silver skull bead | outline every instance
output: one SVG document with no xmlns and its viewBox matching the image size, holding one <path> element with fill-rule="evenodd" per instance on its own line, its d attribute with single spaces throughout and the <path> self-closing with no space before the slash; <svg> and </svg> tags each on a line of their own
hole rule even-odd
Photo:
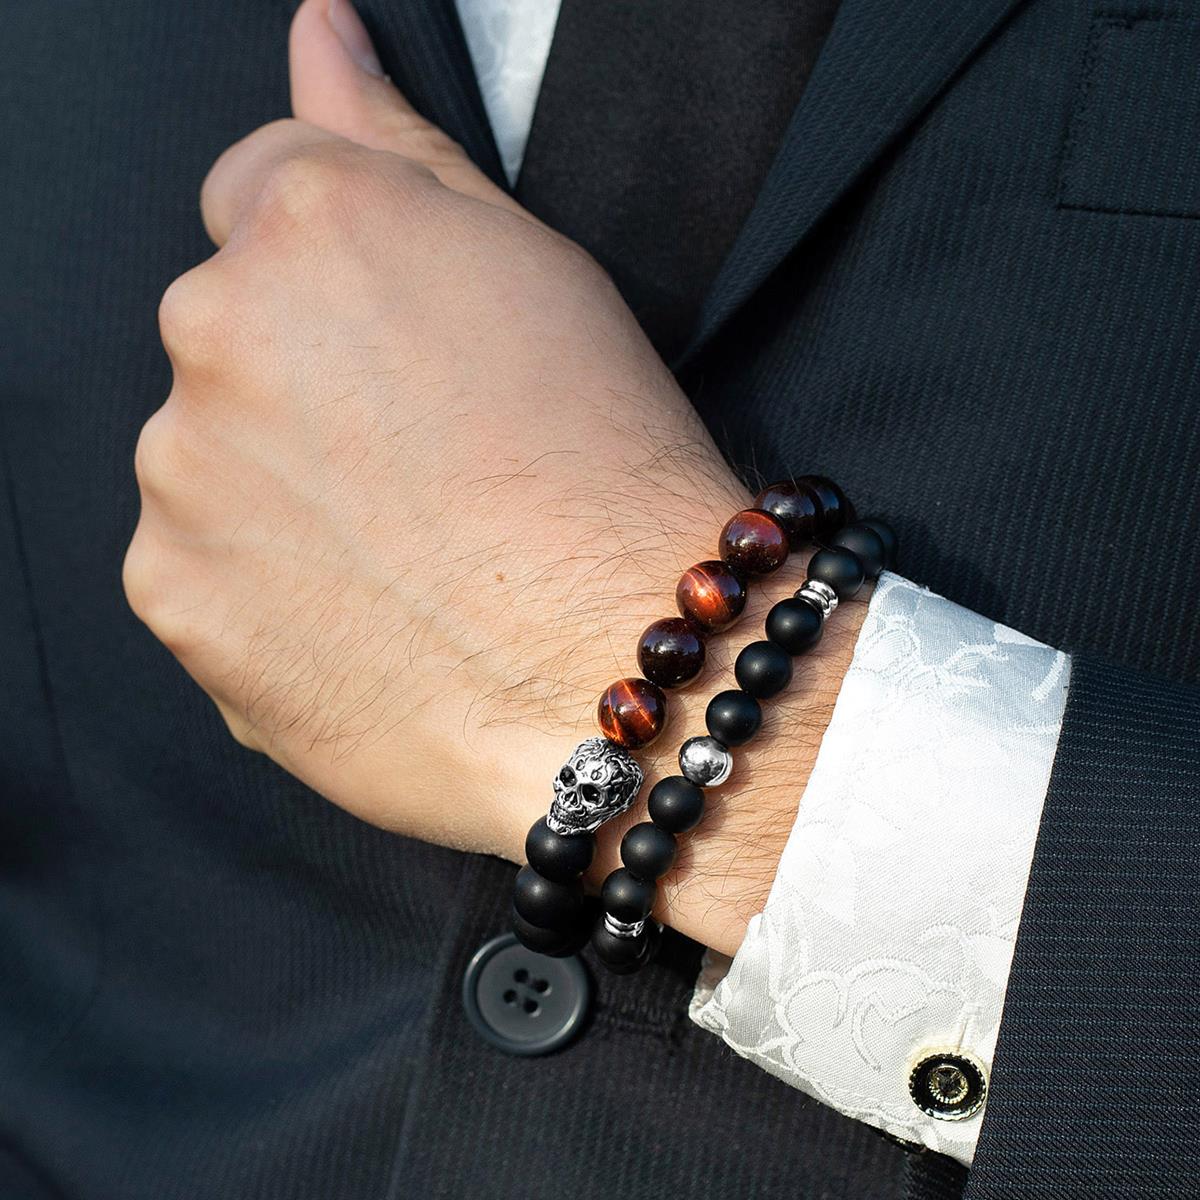
<svg viewBox="0 0 1200 1200">
<path fill-rule="evenodd" d="M 628 809 L 633 802 L 643 782 L 643 771 L 629 753 L 605 737 L 593 737 L 580 742 L 554 779 L 554 797 L 547 819 L 548 826 L 557 833 L 567 835 L 594 831 L 602 824 Z"/>
</svg>

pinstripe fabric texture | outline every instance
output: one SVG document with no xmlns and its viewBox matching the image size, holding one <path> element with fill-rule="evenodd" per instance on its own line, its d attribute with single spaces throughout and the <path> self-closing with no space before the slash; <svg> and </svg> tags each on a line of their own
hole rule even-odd
<svg viewBox="0 0 1200 1200">
<path fill-rule="evenodd" d="M 1200 781 L 1194 684 L 1200 674 L 1200 561 L 1193 534 L 1200 520 L 1198 370 L 1200 363 L 1200 207 L 1195 5 L 1044 0 L 1014 6 L 896 138 L 886 115 L 869 124 L 834 101 L 874 90 L 893 97 L 921 75 L 909 8 L 885 65 L 868 37 L 849 36 L 872 7 L 846 0 L 793 125 L 806 131 L 776 163 L 761 241 L 736 248 L 708 305 L 708 324 L 682 368 L 689 390 L 730 459 L 751 480 L 818 468 L 843 481 L 863 508 L 885 512 L 899 528 L 909 576 L 1045 642 L 1122 664 L 1076 674 L 1008 994 L 981 1148 L 966 1191 L 968 1200 L 1062 1196 L 1192 1197 L 1200 1167 L 1194 1098 L 1197 1045 L 1196 864 L 1200 854 Z M 833 186 L 807 177 L 839 170 L 846 192 L 831 209 L 806 199 Z M 841 161 L 831 146 L 844 140 L 872 150 Z"/>
<path fill-rule="evenodd" d="M 685 1021 L 696 948 L 677 940 L 645 977 L 604 982 L 591 1031 L 573 1050 L 536 1062 L 505 1059 L 470 1036 L 458 1011 L 457 978 L 475 945 L 502 926 L 508 869 L 373 832 L 231 744 L 209 706 L 125 608 L 118 569 L 137 511 L 130 463 L 137 431 L 170 386 L 153 312 L 165 284 L 208 252 L 194 208 L 204 170 L 230 141 L 287 110 L 283 49 L 292 4 L 281 0 L 58 0 L 52 21 L 43 5 L 11 6 L 0 43 L 0 471 L 0 715 L 0 941 L 0 1195 L 5 1200 L 359 1200 L 366 1197 L 797 1197 L 944 1200 L 961 1190 L 961 1172 L 933 1156 L 911 1155 L 764 1076 Z M 1122 665 L 1078 671 L 1037 861 L 971 1198 L 1066 1196 L 1190 1197 L 1200 1166 L 1184 1097 L 1194 1006 L 1196 703 L 1182 682 L 1200 674 L 1196 562 L 1200 225 L 1188 216 L 1200 202 L 1196 158 L 1185 153 L 1195 99 L 1193 5 L 1046 0 L 964 4 L 846 0 L 749 227 L 726 263 L 682 378 L 731 461 L 747 476 L 823 469 L 899 527 L 909 573 L 950 597 L 1054 645 L 1098 651 Z M 500 171 L 448 0 L 364 4 L 388 71 L 491 171 Z M 1114 1050 L 1133 1046 L 1142 1103 L 1170 1106 L 1149 1156 L 1144 1108 L 1122 1122 L 1087 1095 L 1128 1097 L 1132 1079 Z"/>
<path fill-rule="evenodd" d="M 1039 1180 L 1055 1180 L 1054 1195 L 1065 1200 L 1089 1200 L 1101 1196 L 1195 1196 L 1200 1124 L 1196 1073 L 1200 1055 L 1200 988 L 1198 852 L 1200 845 L 1200 689 L 1146 677 L 1084 656 L 1076 657 L 1065 722 L 1033 866 L 1034 885 L 1027 896 L 992 1082 L 992 1096 L 968 1190 L 969 1200 L 1010 1200 L 1035 1194 Z"/>
<path fill-rule="evenodd" d="M 863 508 L 887 513 L 902 531 L 906 575 L 967 606 L 1066 650 L 1088 649 L 1123 663 L 1182 680 L 1200 675 L 1200 628 L 1187 599 L 1200 588 L 1200 562 L 1191 550 L 1200 514 L 1194 467 L 1200 460 L 1200 271 L 1200 221 L 1061 207 L 1060 178 L 1068 133 L 1081 103 L 1093 14 L 1074 0 L 1042 0 L 1020 6 L 895 143 L 842 174 L 858 179 L 752 297 L 685 365 L 682 376 L 710 428 L 737 468 L 752 479 L 818 468 L 840 479 Z M 1147 120 L 1141 110 L 1109 108 L 1094 116 L 1093 155 L 1104 149 L 1110 172 L 1141 171 L 1139 189 L 1186 190 L 1200 205 L 1200 157 L 1179 163 L 1174 144 L 1140 142 Z M 846 98 L 868 88 L 872 74 L 903 75 L 909 40 L 897 39 L 883 65 L 851 36 L 846 0 L 811 81 L 836 64 Z M 1195 104 L 1196 72 L 1172 73 L 1146 50 L 1112 57 L 1110 69 L 1138 77 L 1165 122 Z M 806 175 L 825 169 L 830 141 L 858 139 L 857 119 L 807 92 L 800 108 L 819 101 L 824 124 L 816 143 L 798 143 L 774 170 L 804 197 Z M 756 276 L 771 248 L 735 250 L 717 292 Z M 1191 22 L 1171 19 L 1156 44 L 1193 37 Z M 935 4 L 921 8 L 945 22 L 947 12 Z"/>
<path fill-rule="evenodd" d="M 0 1199 L 5 1200 L 285 1200 L 378 1196 L 387 1185 L 444 943 L 445 901 L 470 863 L 460 855 L 391 838 L 336 810 L 257 757 L 237 753 L 208 704 L 132 617 L 120 589 L 120 563 L 138 512 L 129 471 L 138 428 L 167 395 L 171 377 L 156 334 L 156 302 L 170 279 L 212 252 L 198 220 L 197 191 L 212 160 L 238 136 L 287 112 L 286 39 L 293 3 L 202 0 L 182 6 L 105 0 L 7 7 L 0 48 L 0 845 Z"/>
</svg>

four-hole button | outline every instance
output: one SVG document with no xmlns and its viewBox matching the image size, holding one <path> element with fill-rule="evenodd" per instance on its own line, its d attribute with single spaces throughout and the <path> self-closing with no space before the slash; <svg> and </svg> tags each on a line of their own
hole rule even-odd
<svg viewBox="0 0 1200 1200">
<path fill-rule="evenodd" d="M 465 1012 L 473 1027 L 488 1043 L 505 1052 L 516 1055 L 543 1055 L 563 1047 L 579 1033 L 588 1013 L 591 996 L 591 981 L 578 957 L 552 958 L 528 950 L 510 933 L 492 939 L 476 951 L 464 973 L 462 994 Z"/>
</svg>

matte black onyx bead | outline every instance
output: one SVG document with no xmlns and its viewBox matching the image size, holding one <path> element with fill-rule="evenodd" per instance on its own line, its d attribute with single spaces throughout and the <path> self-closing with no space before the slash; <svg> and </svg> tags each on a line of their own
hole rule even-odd
<svg viewBox="0 0 1200 1200">
<path fill-rule="evenodd" d="M 810 560 L 807 572 L 808 578 L 824 582 L 834 590 L 840 602 L 852 599 L 862 587 L 865 577 L 863 565 L 854 552 L 841 548 L 825 548 L 817 551 Z"/>
<path fill-rule="evenodd" d="M 645 678 L 662 688 L 677 688 L 692 682 L 701 672 L 705 659 L 705 646 L 696 626 L 684 617 L 672 617 L 655 621 L 642 632 L 638 647 L 638 664 Z"/>
<path fill-rule="evenodd" d="M 817 498 L 820 508 L 816 524 L 817 537 L 827 537 L 851 522 L 854 518 L 853 507 L 840 488 L 831 480 L 825 477 L 812 475 L 798 477 L 796 482 L 809 488 Z"/>
<path fill-rule="evenodd" d="M 655 883 L 651 880 L 638 879 L 627 868 L 618 868 L 609 875 L 602 886 L 601 899 L 604 910 L 620 921 L 630 923 L 645 919 L 652 909 L 656 893 Z"/>
<path fill-rule="evenodd" d="M 542 928 L 528 921 L 514 909 L 511 915 L 513 931 L 522 944 L 532 951 L 552 957 L 565 957 L 578 952 L 588 941 L 590 930 L 587 922 L 579 920 L 566 930 Z"/>
<path fill-rule="evenodd" d="M 713 697 L 706 708 L 706 725 L 709 733 L 727 747 L 741 746 L 752 739 L 761 727 L 762 713 L 760 705 L 754 697 L 741 690 L 731 689 L 722 692 Z"/>
<path fill-rule="evenodd" d="M 642 880 L 656 880 L 666 873 L 672 865 L 676 854 L 676 841 L 673 834 L 650 822 L 642 822 L 630 828 L 622 840 L 620 850 L 622 862 L 631 874 Z"/>
<path fill-rule="evenodd" d="M 892 527 L 886 522 L 878 518 L 866 518 L 856 523 L 871 529 L 878 534 L 883 543 L 885 552 L 884 559 L 884 567 L 890 569 L 894 567 L 897 559 L 898 549 L 898 537 Z"/>
<path fill-rule="evenodd" d="M 813 538 L 817 530 L 817 519 L 822 510 L 814 492 L 804 485 L 788 480 L 770 485 L 759 492 L 754 501 L 753 507 L 768 512 L 778 520 L 786 532 L 791 550 L 795 550 Z"/>
<path fill-rule="evenodd" d="M 832 547 L 847 549 L 856 555 L 862 565 L 865 576 L 869 581 L 877 579 L 886 562 L 886 550 L 883 540 L 875 530 L 860 522 L 845 528 L 834 535 L 830 541 Z"/>
<path fill-rule="evenodd" d="M 634 940 L 642 946 L 637 957 L 618 964 L 606 962 L 606 966 L 611 973 L 622 975 L 633 974 L 641 969 L 655 958 L 661 941 L 662 927 L 652 920 L 647 922 L 642 932 Z"/>
<path fill-rule="evenodd" d="M 579 916 L 583 905 L 582 886 L 565 884 L 545 878 L 531 867 L 527 865 L 518 872 L 514 892 L 514 905 L 518 913 L 532 924 L 545 929 L 564 930 L 571 928 Z"/>
<path fill-rule="evenodd" d="M 740 652 L 735 663 L 735 677 L 741 689 L 757 699 L 765 699 L 775 695 L 788 686 L 792 676 L 792 660 L 788 653 L 773 642 L 764 640 L 751 643 Z"/>
<path fill-rule="evenodd" d="M 824 619 L 818 609 L 801 599 L 789 598 L 775 604 L 768 613 L 765 624 L 765 629 L 768 639 L 793 656 L 803 653 L 816 644 L 822 635 Z"/>
<path fill-rule="evenodd" d="M 619 937 L 602 925 L 592 934 L 592 947 L 603 963 L 612 970 L 623 973 L 637 969 L 648 948 L 649 937 L 645 929 L 635 937 Z"/>
<path fill-rule="evenodd" d="M 672 775 L 659 780 L 649 792 L 647 803 L 649 816 L 654 823 L 662 829 L 675 834 L 687 832 L 696 826 L 702 819 L 705 801 L 702 789 L 681 775 Z"/>
<path fill-rule="evenodd" d="M 527 863 L 540 875 L 554 882 L 569 883 L 577 879 L 591 865 L 595 850 L 595 836 L 590 833 L 563 835 L 551 829 L 543 817 L 532 826 L 527 835 L 525 849 Z"/>
</svg>

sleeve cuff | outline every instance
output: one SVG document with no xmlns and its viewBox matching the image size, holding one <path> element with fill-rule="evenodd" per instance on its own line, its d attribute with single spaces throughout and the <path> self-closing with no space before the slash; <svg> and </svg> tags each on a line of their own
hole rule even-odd
<svg viewBox="0 0 1200 1200">
<path fill-rule="evenodd" d="M 735 958 L 708 955 L 691 1003 L 691 1018 L 782 1080 L 852 1117 L 970 1164 L 983 1113 L 953 1121 L 923 1113 L 909 1092 L 909 1075 L 919 1061 L 936 1052 L 963 1053 L 989 1074 L 1030 866 L 1062 719 L 1070 667 L 1067 656 L 894 576 L 886 573 L 878 584 L 764 911 L 754 918 Z"/>
</svg>

